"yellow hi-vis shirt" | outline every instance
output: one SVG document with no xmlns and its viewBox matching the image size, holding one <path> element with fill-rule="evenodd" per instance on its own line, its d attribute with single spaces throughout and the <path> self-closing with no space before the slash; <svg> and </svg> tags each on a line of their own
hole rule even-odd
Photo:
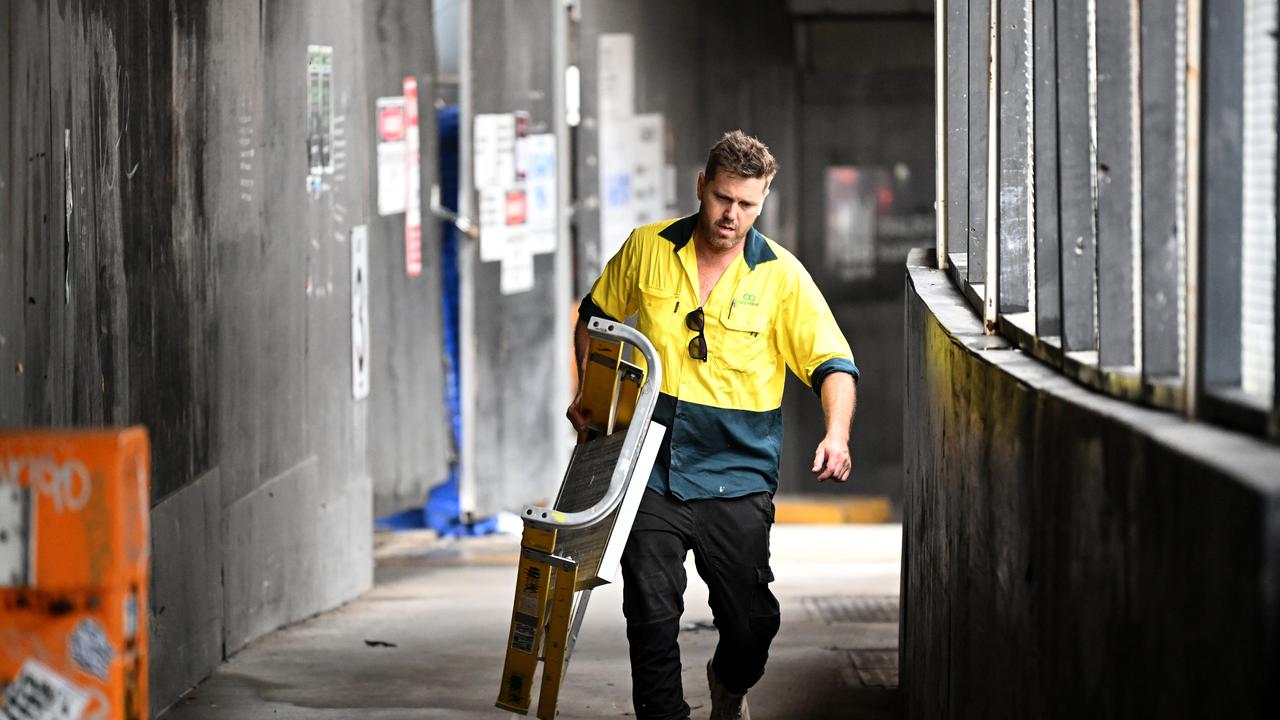
<svg viewBox="0 0 1280 720">
<path fill-rule="evenodd" d="M 849 347 L 828 306 L 807 271 L 791 253 L 751 228 L 740 256 L 731 263 L 710 294 L 704 309 L 707 360 L 692 358 L 687 347 L 697 333 L 686 326 L 686 316 L 699 307 L 699 277 L 692 235 L 698 219 L 694 216 L 637 227 L 609 263 L 580 306 L 580 317 L 603 316 L 618 321 L 637 315 L 637 329 L 653 343 L 662 364 L 663 380 L 654 419 L 670 428 L 649 481 L 649 488 L 687 500 L 739 496 L 761 491 L 776 492 L 782 437 L 782 399 L 786 367 L 818 393 L 823 379 L 833 371 L 859 375 Z"/>
</svg>

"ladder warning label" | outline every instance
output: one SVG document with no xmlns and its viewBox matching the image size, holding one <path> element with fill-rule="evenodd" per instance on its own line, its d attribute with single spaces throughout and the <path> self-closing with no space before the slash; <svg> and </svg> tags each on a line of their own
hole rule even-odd
<svg viewBox="0 0 1280 720">
<path fill-rule="evenodd" d="M 537 620 L 536 616 L 516 613 L 513 635 L 511 646 L 515 649 L 532 655 L 536 631 Z"/>
</svg>

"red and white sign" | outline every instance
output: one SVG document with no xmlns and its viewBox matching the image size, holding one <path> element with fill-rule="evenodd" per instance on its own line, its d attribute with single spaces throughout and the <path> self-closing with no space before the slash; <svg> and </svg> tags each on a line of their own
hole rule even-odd
<svg viewBox="0 0 1280 720">
<path fill-rule="evenodd" d="M 381 142 L 394 142 L 403 141 L 405 134 L 405 121 L 403 104 L 398 106 L 390 103 L 379 107 L 378 126 Z"/>
<path fill-rule="evenodd" d="M 403 96 L 377 98 L 375 107 L 377 128 L 376 156 L 377 160 L 377 204 L 379 216 L 389 216 L 406 212 L 408 169 L 406 155 L 406 142 L 405 105 Z"/>
<path fill-rule="evenodd" d="M 404 123 L 406 167 L 407 174 L 406 191 L 405 253 L 407 276 L 418 277 L 422 271 L 420 160 L 419 118 L 417 84 L 416 79 L 410 75 L 403 80 L 404 102 Z"/>
<path fill-rule="evenodd" d="M 527 206 L 526 195 L 523 190 L 516 190 L 514 191 L 507 191 L 505 197 L 505 224 L 508 226 L 520 226 L 525 224 L 527 215 Z"/>
</svg>

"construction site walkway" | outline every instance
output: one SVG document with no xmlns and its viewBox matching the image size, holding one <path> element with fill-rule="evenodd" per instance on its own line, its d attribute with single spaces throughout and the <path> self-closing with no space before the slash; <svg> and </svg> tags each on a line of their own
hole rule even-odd
<svg viewBox="0 0 1280 720">
<path fill-rule="evenodd" d="M 507 718 L 513 715 L 495 708 L 512 603 L 519 538 L 513 535 L 441 540 L 427 533 L 380 534 L 375 540 L 378 563 L 374 588 L 348 605 L 262 637 L 226 662 L 161 716 L 165 720 L 397 720 Z M 890 719 L 900 717 L 897 683 L 898 605 L 901 536 L 900 525 L 778 525 L 773 533 L 774 590 L 782 606 L 782 627 L 772 649 L 766 676 L 748 696 L 754 720 Z M 620 586 L 605 586 L 593 596 L 560 698 L 562 720 L 633 717 Z M 689 588 L 681 637 L 686 695 L 696 720 L 710 714 L 704 667 L 716 643 L 705 591 L 689 559 Z"/>
</svg>

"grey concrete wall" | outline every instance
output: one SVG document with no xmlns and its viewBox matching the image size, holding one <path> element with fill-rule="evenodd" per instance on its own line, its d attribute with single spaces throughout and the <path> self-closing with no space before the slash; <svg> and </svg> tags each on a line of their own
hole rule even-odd
<svg viewBox="0 0 1280 720">
<path fill-rule="evenodd" d="M 557 275 L 567 272 L 568 242 L 561 242 L 556 252 L 534 255 L 534 287 L 527 291 L 505 295 L 501 291 L 501 261 L 481 261 L 477 242 L 464 242 L 459 246 L 461 375 L 464 423 L 460 498 L 463 512 L 481 518 L 503 510 L 517 512 L 524 503 L 551 497 L 563 475 L 573 439 L 564 416 L 570 376 L 568 311 L 571 300 Z M 464 71 L 466 100 L 463 122 L 470 126 L 474 114 L 528 112 L 530 134 L 555 133 L 559 111 L 554 101 L 556 85 L 561 75 L 554 53 L 554 14 L 565 8 L 552 0 L 513 2 L 506 0 L 470 0 L 468 64 Z M 468 171 L 463 192 L 474 198 L 474 173 Z M 468 148 L 463 148 L 463 165 L 472 166 Z M 474 215 L 479 202 L 470 202 L 466 211 Z"/>
<path fill-rule="evenodd" d="M 444 476 L 447 445 L 442 403 L 436 223 L 424 222 L 425 273 L 415 280 L 404 277 L 403 222 L 374 217 L 373 97 L 398 93 L 405 73 L 423 76 L 424 189 L 430 187 L 435 170 L 430 9 L 410 0 L 294 2 L 128 2 L 24 0 L 0 9 L 0 382 L 0 423 L 10 426 L 146 425 L 153 447 L 152 708 L 162 709 L 224 657 L 265 631 L 343 602 L 371 583 L 371 526 L 375 492 L 386 510 L 417 501 Z M 307 190 L 307 45 L 334 46 L 334 171 L 319 190 Z M 369 223 L 371 396 L 359 402 L 352 397 L 350 227 Z"/>
<path fill-rule="evenodd" d="M 942 273 L 926 266 L 930 253 L 915 251 L 908 269 L 906 311 L 906 479 L 902 608 L 901 676 L 910 718 L 1079 717 L 1271 718 L 1280 712 L 1280 453 L 1275 445 L 1091 393 L 996 338 L 983 336 L 980 322 Z"/>
</svg>

